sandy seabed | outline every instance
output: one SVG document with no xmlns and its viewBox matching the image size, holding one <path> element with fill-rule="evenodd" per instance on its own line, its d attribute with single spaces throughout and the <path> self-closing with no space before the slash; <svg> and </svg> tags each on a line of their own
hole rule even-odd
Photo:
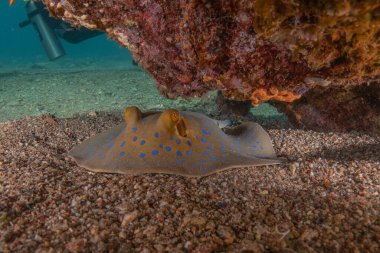
<svg viewBox="0 0 380 253">
<path fill-rule="evenodd" d="M 152 78 L 139 68 L 106 69 L 98 68 L 72 69 L 68 68 L 60 69 L 39 69 L 25 68 L 4 70 L 0 68 L 0 123 L 9 120 L 21 119 L 28 116 L 36 116 L 47 113 L 63 119 L 92 111 L 114 111 L 121 110 L 128 106 L 137 106 L 142 110 L 161 110 L 167 108 L 175 108 L 181 110 L 190 110 L 210 114 L 216 114 L 216 92 L 209 92 L 205 97 L 188 99 L 179 98 L 171 100 L 160 95 Z M 275 108 L 266 103 L 251 109 L 251 113 L 256 116 L 266 117 L 271 116 L 286 120 L 285 116 L 277 112 Z M 113 66 L 118 64 L 109 63 Z"/>
<path fill-rule="evenodd" d="M 48 115 L 29 117 L 16 121 L 0 123 L 0 252 L 246 252 L 380 252 L 380 137 L 357 133 L 323 133 L 291 129 L 283 129 L 279 125 L 262 122 L 271 135 L 278 155 L 289 160 L 282 165 L 238 168 L 200 179 L 193 179 L 170 175 L 155 175 L 131 176 L 112 174 L 93 174 L 79 167 L 67 156 L 67 151 L 76 144 L 93 135 L 115 125 L 121 121 L 117 114 L 93 113 L 70 119 L 56 119 Z"/>
</svg>

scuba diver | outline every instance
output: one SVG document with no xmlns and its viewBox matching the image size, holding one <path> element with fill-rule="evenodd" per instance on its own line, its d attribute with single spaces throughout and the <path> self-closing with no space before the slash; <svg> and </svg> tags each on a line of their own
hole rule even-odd
<svg viewBox="0 0 380 253">
<path fill-rule="evenodd" d="M 25 4 L 28 19 L 19 24 L 20 28 L 24 27 L 31 24 L 34 26 L 40 38 L 40 40 L 48 57 L 51 61 L 55 60 L 65 55 L 65 52 L 59 39 L 62 39 L 72 44 L 76 44 L 104 33 L 100 31 L 91 30 L 81 27 L 74 27 L 64 21 L 53 18 L 49 16 L 49 13 L 42 2 L 36 2 L 32 0 L 27 0 Z M 13 4 L 15 0 L 9 0 L 9 5 Z M 137 62 L 133 60 L 133 65 L 137 66 Z"/>
<path fill-rule="evenodd" d="M 39 35 L 42 44 L 49 59 L 54 60 L 66 55 L 59 39 L 60 38 L 70 43 L 75 44 L 87 39 L 103 34 L 102 32 L 93 30 L 89 30 L 85 28 L 73 27 L 66 23 L 60 20 L 55 19 L 49 16 L 49 14 L 42 2 L 37 2 L 30 0 L 25 2 L 25 6 L 28 18 L 27 20 L 20 23 L 19 26 L 22 28 L 28 25 L 32 24 L 35 28 Z M 8 4 L 13 5 L 14 0 L 10 0 Z"/>
</svg>

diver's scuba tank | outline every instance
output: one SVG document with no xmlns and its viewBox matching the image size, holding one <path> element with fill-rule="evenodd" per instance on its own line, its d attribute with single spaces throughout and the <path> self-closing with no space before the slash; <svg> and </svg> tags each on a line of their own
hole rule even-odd
<svg viewBox="0 0 380 253">
<path fill-rule="evenodd" d="M 25 5 L 28 17 L 28 20 L 20 23 L 19 26 L 22 28 L 32 23 L 40 37 L 41 42 L 49 59 L 54 60 L 59 58 L 65 55 L 65 53 L 60 41 L 56 34 L 42 13 L 44 6 L 42 3 L 37 3 L 32 0 L 28 0 L 30 1 L 26 1 Z"/>
</svg>

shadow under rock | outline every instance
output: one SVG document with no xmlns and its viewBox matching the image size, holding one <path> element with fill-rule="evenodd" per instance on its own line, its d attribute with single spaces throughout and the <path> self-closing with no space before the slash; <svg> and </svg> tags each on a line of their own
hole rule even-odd
<svg viewBox="0 0 380 253">
<path fill-rule="evenodd" d="M 266 129 L 283 129 L 294 128 L 290 123 L 285 116 L 280 115 L 268 116 L 262 116 L 254 115 L 251 113 L 247 114 L 249 115 L 243 116 L 238 116 L 234 117 L 223 115 L 206 115 L 214 119 L 219 120 L 230 120 L 232 121 L 232 125 L 239 125 L 240 123 L 247 122 L 253 122 L 257 123 Z"/>
<path fill-rule="evenodd" d="M 252 116 L 252 118 L 250 120 L 259 124 L 266 129 L 275 129 L 279 130 L 284 129 L 294 129 L 294 126 L 289 122 L 285 116 L 277 115 L 279 116 Z"/>
<path fill-rule="evenodd" d="M 318 158 L 327 159 L 351 161 L 363 160 L 371 162 L 380 162 L 380 143 L 375 144 L 365 144 L 351 145 L 340 148 L 329 148 L 323 147 L 321 151 L 312 152 L 305 155 L 305 158 L 309 159 Z"/>
</svg>

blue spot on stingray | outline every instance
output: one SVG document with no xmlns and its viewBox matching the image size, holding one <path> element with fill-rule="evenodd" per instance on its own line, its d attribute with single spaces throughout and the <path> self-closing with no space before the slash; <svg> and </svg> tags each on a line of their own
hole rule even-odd
<svg viewBox="0 0 380 253">
<path fill-rule="evenodd" d="M 222 154 L 221 156 L 224 158 L 226 158 L 227 154 Z"/>
<path fill-rule="evenodd" d="M 159 137 L 159 133 L 157 132 L 156 131 L 154 135 L 156 139 L 157 138 Z"/>
<path fill-rule="evenodd" d="M 168 151 L 171 151 L 171 147 L 170 146 L 166 146 L 166 148 L 164 148 Z"/>
<path fill-rule="evenodd" d="M 134 143 L 136 140 L 137 142 L 137 137 L 135 135 L 133 138 Z"/>
<path fill-rule="evenodd" d="M 256 145 L 253 145 L 250 147 L 255 148 L 256 148 Z"/>
<path fill-rule="evenodd" d="M 125 155 L 125 152 L 123 151 L 121 151 L 119 155 L 121 156 L 121 157 Z"/>
<path fill-rule="evenodd" d="M 201 140 L 204 144 L 205 143 L 208 141 L 204 138 L 201 138 Z"/>
<path fill-rule="evenodd" d="M 132 129 L 133 132 L 136 132 L 137 130 L 136 126 L 135 128 L 134 126 Z"/>
<path fill-rule="evenodd" d="M 252 153 L 256 153 L 256 150 L 251 150 Z"/>
<path fill-rule="evenodd" d="M 127 142 L 123 141 L 120 145 L 122 147 L 124 147 L 125 143 Z"/>
<path fill-rule="evenodd" d="M 175 142 L 179 145 L 181 142 L 182 141 L 178 140 Z"/>
<path fill-rule="evenodd" d="M 199 162 L 201 163 L 205 163 L 205 160 L 204 159 L 200 159 Z"/>
<path fill-rule="evenodd" d="M 141 153 L 138 155 L 142 158 L 146 157 L 145 156 L 145 153 Z"/>
<path fill-rule="evenodd" d="M 173 140 L 175 138 L 172 136 L 170 136 L 169 140 Z"/>
<path fill-rule="evenodd" d="M 222 135 L 218 133 L 217 136 L 218 138 L 222 138 Z"/>
<path fill-rule="evenodd" d="M 202 153 L 207 156 L 210 155 L 210 152 L 206 151 Z"/>
<path fill-rule="evenodd" d="M 197 166 L 193 163 L 191 163 L 191 166 L 194 168 Z"/>
<path fill-rule="evenodd" d="M 222 142 L 219 143 L 221 144 L 219 145 L 224 146 L 224 143 Z"/>
<path fill-rule="evenodd" d="M 184 160 L 180 158 L 179 159 L 178 157 L 177 162 L 182 164 L 183 162 L 184 164 Z"/>
<path fill-rule="evenodd" d="M 177 151 L 176 155 L 177 153 L 177 156 L 182 156 L 182 152 L 181 151 Z"/>
<path fill-rule="evenodd" d="M 224 151 L 226 149 L 224 147 L 220 147 L 219 149 L 220 151 Z"/>
<path fill-rule="evenodd" d="M 161 144 L 158 145 L 160 146 L 158 147 L 163 148 L 163 145 Z"/>
<path fill-rule="evenodd" d="M 190 141 L 189 141 L 187 141 L 188 146 L 190 146 L 191 148 L 192 144 Z"/>
<path fill-rule="evenodd" d="M 190 156 L 191 155 L 191 151 L 187 151 L 186 154 Z"/>
<path fill-rule="evenodd" d="M 211 135 L 211 132 L 209 132 L 204 129 L 203 128 L 202 133 L 205 135 Z"/>
<path fill-rule="evenodd" d="M 211 151 L 212 149 L 213 151 L 213 147 L 209 146 L 206 148 Z"/>
<path fill-rule="evenodd" d="M 157 150 L 153 150 L 152 153 L 152 155 L 158 155 L 159 152 Z"/>
<path fill-rule="evenodd" d="M 145 144 L 145 140 L 142 140 L 140 143 L 140 145 L 144 145 Z"/>
<path fill-rule="evenodd" d="M 114 145 L 114 143 L 110 143 L 108 146 L 108 148 L 112 148 Z"/>
<path fill-rule="evenodd" d="M 216 156 L 211 156 L 211 160 L 216 161 Z"/>
</svg>

